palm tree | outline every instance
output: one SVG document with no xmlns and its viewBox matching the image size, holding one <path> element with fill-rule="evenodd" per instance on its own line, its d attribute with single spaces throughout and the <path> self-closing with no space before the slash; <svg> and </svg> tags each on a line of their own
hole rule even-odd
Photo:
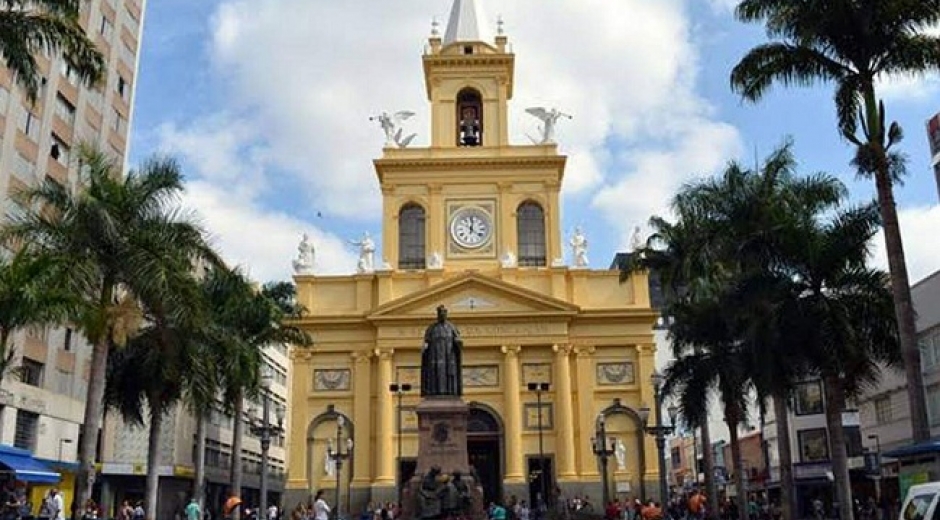
<svg viewBox="0 0 940 520">
<path fill-rule="evenodd" d="M 30 255 L 23 248 L 10 256 L 0 258 L 0 383 L 5 375 L 15 370 L 16 347 L 11 342 L 11 338 L 17 331 L 28 327 L 62 322 L 73 308 L 73 298 L 51 282 L 63 266 L 57 265 L 48 257 Z"/>
<path fill-rule="evenodd" d="M 219 268 L 208 273 L 206 289 L 212 315 L 213 326 L 217 328 L 217 334 L 213 340 L 218 344 L 216 363 L 225 410 L 235 417 L 233 436 L 233 462 L 230 474 L 230 491 L 239 494 L 242 486 L 242 467 L 240 456 L 244 430 L 244 399 L 257 397 L 259 391 L 263 348 L 274 343 L 288 343 L 303 347 L 312 343 L 309 335 L 298 327 L 291 324 L 291 320 L 301 317 L 305 309 L 294 301 L 295 289 L 292 284 L 285 282 L 268 283 L 258 291 L 239 270 Z"/>
<path fill-rule="evenodd" d="M 203 318 L 206 314 L 196 280 L 180 276 L 176 279 L 182 283 L 173 289 L 176 302 L 172 305 L 147 305 L 145 320 L 149 323 L 123 349 L 110 354 L 106 391 L 106 401 L 109 406 L 116 408 L 127 422 L 141 426 L 149 424 L 145 501 L 153 518 L 157 516 L 160 459 L 164 418 L 181 400 L 188 382 L 203 377 L 198 371 L 201 365 L 199 357 L 204 354 L 199 343 L 205 323 Z M 185 272 L 192 271 L 186 258 L 182 258 L 179 267 Z M 143 420 L 146 412 L 148 421 Z"/>
<path fill-rule="evenodd" d="M 35 101 L 40 87 L 40 75 L 35 57 L 40 52 L 60 52 L 68 65 L 82 81 L 89 85 L 95 84 L 103 77 L 106 64 L 103 56 L 82 27 L 79 20 L 81 0 L 0 0 L 0 55 L 11 72 L 16 82 L 22 86 L 31 101 Z"/>
<path fill-rule="evenodd" d="M 836 479 L 838 503 L 846 505 L 842 508 L 843 519 L 853 520 L 852 499 L 842 415 L 847 396 L 856 396 L 865 386 L 876 383 L 881 373 L 881 367 L 900 364 L 901 354 L 888 277 L 885 273 L 867 266 L 869 244 L 878 228 L 879 214 L 875 204 L 839 211 L 830 219 L 810 222 L 783 242 L 782 253 L 788 260 L 785 267 L 769 274 L 767 281 L 788 287 L 787 293 L 777 292 L 783 303 L 776 309 L 781 323 L 788 330 L 789 340 L 805 346 L 803 354 L 823 382 L 826 399 L 825 409 L 833 472 Z"/>
<path fill-rule="evenodd" d="M 801 236 L 799 230 L 838 203 L 844 195 L 844 187 L 832 177 L 820 175 L 797 179 L 791 141 L 787 141 L 767 158 L 759 171 L 752 171 L 732 162 L 721 175 L 685 186 L 675 198 L 672 206 L 679 220 L 672 224 L 660 218 L 650 220 L 655 232 L 648 247 L 642 251 L 642 265 L 659 271 L 674 295 L 675 304 L 668 309 L 675 321 L 672 331 L 673 339 L 693 349 L 698 345 L 710 360 L 721 354 L 739 365 L 735 372 L 744 379 L 721 383 L 733 393 L 740 387 L 754 390 L 761 412 L 769 398 L 774 403 L 781 471 L 782 507 L 785 518 L 792 518 L 793 488 L 787 403 L 795 383 L 805 372 L 807 363 L 801 353 L 801 346 L 788 337 L 786 326 L 777 319 L 781 291 L 785 294 L 789 287 L 767 282 L 765 272 L 773 272 L 789 260 L 782 254 L 782 240 Z M 733 395 L 721 396 L 726 410 L 726 418 L 738 423 L 743 419 L 742 404 L 733 401 Z M 716 384 L 721 373 L 701 376 Z M 684 374 L 682 386 L 687 386 L 692 375 Z M 712 312 L 697 317 L 696 312 Z M 687 314 L 682 319 L 677 311 Z"/>
<path fill-rule="evenodd" d="M 894 150 L 903 137 L 898 123 L 886 124 L 885 106 L 876 94 L 876 81 L 892 76 L 917 75 L 940 69 L 940 37 L 928 35 L 925 30 L 940 22 L 940 0 L 741 0 L 735 13 L 742 22 L 763 22 L 772 41 L 750 50 L 731 72 L 731 87 L 749 101 L 759 101 L 775 81 L 787 86 L 831 82 L 836 85 L 835 100 L 839 132 L 856 147 L 854 162 L 861 176 L 874 177 L 885 238 L 894 304 L 908 384 L 913 438 L 917 442 L 929 440 L 930 435 L 909 281 L 892 186 L 904 175 L 904 158 Z"/>
<path fill-rule="evenodd" d="M 690 427 L 700 427 L 706 423 L 710 395 L 715 391 L 722 405 L 725 422 L 729 429 L 733 471 L 737 496 L 746 497 L 746 476 L 737 429 L 746 421 L 748 405 L 748 395 L 751 388 L 749 369 L 731 330 L 728 325 L 734 311 L 724 306 L 719 299 L 706 300 L 700 299 L 670 305 L 676 323 L 670 330 L 675 359 L 665 370 L 666 382 L 663 391 L 667 394 L 677 395 L 680 410 Z M 746 520 L 748 512 L 746 507 L 739 507 L 739 519 Z"/>
<path fill-rule="evenodd" d="M 82 191 L 74 192 L 55 182 L 48 181 L 19 195 L 25 208 L 39 208 L 13 216 L 11 223 L 0 236 L 17 241 L 32 251 L 68 265 L 57 284 L 79 300 L 74 320 L 93 348 L 79 452 L 80 465 L 75 483 L 75 503 L 84 503 L 90 496 L 89 476 L 94 469 L 96 441 L 102 418 L 108 355 L 113 347 L 123 347 L 129 338 L 137 334 L 146 311 L 164 304 L 167 309 L 188 307 L 175 289 L 182 278 L 189 278 L 189 272 L 180 269 L 180 258 L 187 258 L 191 266 L 198 259 L 218 260 L 204 238 L 203 230 L 176 204 L 182 188 L 182 177 L 178 164 L 170 159 L 153 159 L 145 162 L 140 169 L 121 176 L 118 167 L 101 152 L 82 147 L 79 153 Z"/>
</svg>

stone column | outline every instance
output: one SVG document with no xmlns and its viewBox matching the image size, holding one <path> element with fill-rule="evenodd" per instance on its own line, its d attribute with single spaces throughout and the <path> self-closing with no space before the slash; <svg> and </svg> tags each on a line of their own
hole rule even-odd
<svg viewBox="0 0 940 520">
<path fill-rule="evenodd" d="M 520 368 L 519 355 L 521 350 L 521 346 L 503 346 L 501 350 L 505 355 L 503 370 L 505 375 L 504 400 L 506 419 L 506 431 L 505 435 L 507 468 L 505 478 L 506 483 L 525 483 L 524 452 L 523 454 L 524 445 L 522 437 L 522 408 L 520 400 Z"/>
<path fill-rule="evenodd" d="M 395 457 L 396 453 L 393 443 L 395 428 L 395 404 L 389 386 L 392 382 L 393 361 L 394 349 L 376 349 L 376 355 L 378 359 L 377 390 L 377 426 L 375 434 L 376 444 L 375 449 L 376 465 L 375 484 L 390 485 L 395 485 Z"/>
<path fill-rule="evenodd" d="M 556 355 L 555 363 L 555 381 L 554 398 L 555 407 L 553 420 L 555 425 L 555 445 L 558 464 L 558 471 L 559 479 L 572 479 L 576 477 L 575 459 L 574 422 L 572 400 L 572 387 L 570 366 L 568 357 L 572 350 L 571 345 L 555 345 L 553 348 Z"/>
<path fill-rule="evenodd" d="M 592 451 L 591 441 L 595 431 L 595 424 L 596 416 L 594 398 L 595 376 L 592 364 L 592 358 L 596 348 L 592 346 L 577 346 L 575 350 L 576 354 L 576 366 L 578 386 L 577 392 L 578 398 L 578 422 L 580 434 L 578 441 L 578 447 L 580 463 L 579 468 L 580 475 L 595 478 L 599 476 L 596 459 Z"/>
<path fill-rule="evenodd" d="M 355 438 L 355 447 L 368 447 L 371 443 L 372 422 L 371 403 L 371 367 L 372 351 L 355 351 L 350 354 L 353 362 L 352 387 L 353 393 L 353 402 L 352 419 L 354 423 Z M 359 455 L 354 454 L 354 471 L 353 486 L 366 486 L 370 484 L 372 477 L 371 458 L 367 452 L 356 449 Z"/>
</svg>

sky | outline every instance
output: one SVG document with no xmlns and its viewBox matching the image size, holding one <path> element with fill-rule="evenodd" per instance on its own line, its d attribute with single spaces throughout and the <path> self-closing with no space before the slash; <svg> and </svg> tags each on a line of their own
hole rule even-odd
<svg viewBox="0 0 940 520">
<path fill-rule="evenodd" d="M 349 242 L 367 232 L 381 238 L 381 198 L 371 161 L 381 156 L 384 134 L 369 117 L 384 111 L 412 110 L 418 115 L 405 124 L 406 131 L 419 133 L 413 146 L 427 146 L 430 125 L 420 62 L 434 18 L 445 25 L 452 0 L 379 1 L 375 0 L 152 0 L 147 4 L 132 126 L 131 166 L 154 153 L 174 155 L 181 161 L 188 181 L 184 203 L 197 212 L 224 257 L 260 281 L 288 279 L 302 233 L 309 234 L 316 247 L 317 272 L 327 274 L 353 273 L 358 252 Z M 729 71 L 748 49 L 764 41 L 762 28 L 738 23 L 733 16 L 734 0 L 478 0 L 492 29 L 500 15 L 516 59 L 515 97 L 510 104 L 510 130 L 515 144 L 527 144 L 538 123 L 523 111 L 532 106 L 555 107 L 575 117 L 558 123 L 559 151 L 569 157 L 563 189 L 563 228 L 567 239 L 577 225 L 585 230 L 595 268 L 607 268 L 615 253 L 628 248 L 635 225 L 644 226 L 651 215 L 668 215 L 668 201 L 685 182 L 717 173 L 732 159 L 750 166 L 792 137 L 802 173 L 830 172 L 847 183 L 854 204 L 874 198 L 873 182 L 856 179 L 849 163 L 853 152 L 836 131 L 831 85 L 789 90 L 774 87 L 760 104 L 745 103 L 729 89 Z M 888 78 L 880 86 L 890 117 L 905 128 L 909 175 L 896 193 L 912 283 L 940 269 L 940 205 L 930 166 L 925 121 L 940 109 L 940 76 Z M 873 243 L 873 261 L 885 267 L 881 235 Z M 715 439 L 728 435 L 714 414 Z M 657 361 L 661 367 L 670 355 L 662 348 Z"/>
<path fill-rule="evenodd" d="M 384 134 L 369 117 L 383 111 L 411 110 L 418 114 L 404 128 L 419 135 L 412 146 L 428 145 L 429 121 L 420 60 L 434 19 L 446 24 L 452 0 L 377 1 L 373 0 L 160 0 L 147 3 L 132 126 L 131 167 L 153 153 L 170 154 L 180 159 L 188 181 L 184 202 L 198 213 L 224 257 L 260 280 L 288 279 L 301 235 L 309 234 L 315 246 L 318 271 L 327 275 L 353 272 L 358 251 L 348 242 L 367 232 L 380 237 L 381 198 L 371 161 L 381 156 Z M 492 30 L 499 15 L 516 56 L 516 88 L 509 110 L 512 142 L 526 145 L 538 122 L 523 111 L 530 106 L 555 107 L 575 117 L 558 123 L 559 150 L 569 158 L 563 189 L 563 226 L 566 237 L 580 224 L 589 240 L 593 268 L 607 268 L 615 253 L 627 248 L 635 225 L 645 226 L 651 215 L 668 215 L 668 201 L 684 182 L 719 172 L 732 159 L 751 165 L 791 137 L 803 173 L 826 171 L 845 180 L 856 203 L 874 198 L 873 182 L 856 179 L 849 163 L 853 151 L 836 133 L 831 86 L 786 90 L 774 87 L 760 104 L 744 103 L 728 86 L 729 71 L 747 50 L 765 39 L 760 26 L 740 24 L 733 17 L 734 0 L 478 0 Z M 937 189 L 930 172 L 925 121 L 940 108 L 940 77 L 888 79 L 881 89 L 891 118 L 907 129 L 902 151 L 909 157 L 909 177 L 896 191 L 912 282 L 940 268 L 940 241 L 934 239 L 940 220 Z M 873 244 L 875 262 L 884 265 L 880 236 Z"/>
</svg>

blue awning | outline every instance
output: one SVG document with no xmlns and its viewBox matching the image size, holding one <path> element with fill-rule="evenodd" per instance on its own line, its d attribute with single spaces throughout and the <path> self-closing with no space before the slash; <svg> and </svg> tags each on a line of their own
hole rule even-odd
<svg viewBox="0 0 940 520">
<path fill-rule="evenodd" d="M 940 441 L 936 440 L 931 440 L 916 444 L 913 444 L 896 449 L 887 451 L 883 453 L 884 456 L 894 458 L 902 458 L 911 457 L 928 454 L 933 454 L 940 453 Z"/>
<path fill-rule="evenodd" d="M 58 483 L 61 479 L 60 474 L 54 471 L 44 464 L 36 460 L 29 451 L 5 445 L 0 445 L 0 471 L 13 473 L 16 480 L 27 482 L 42 483 Z"/>
</svg>

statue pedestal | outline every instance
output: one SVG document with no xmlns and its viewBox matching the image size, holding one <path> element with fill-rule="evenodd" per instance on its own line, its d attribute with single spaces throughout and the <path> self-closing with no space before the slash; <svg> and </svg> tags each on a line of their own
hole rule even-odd
<svg viewBox="0 0 940 520">
<path fill-rule="evenodd" d="M 405 483 L 401 517 L 406 520 L 425 520 L 453 518 L 465 518 L 475 520 L 485 520 L 482 488 L 470 466 L 467 449 L 467 423 L 469 412 L 467 405 L 458 397 L 450 396 L 426 397 L 416 408 L 419 427 L 419 445 L 415 476 L 409 482 Z"/>
<path fill-rule="evenodd" d="M 416 407 L 419 429 L 419 445 L 416 474 L 426 474 L 433 467 L 438 467 L 443 474 L 452 474 L 456 472 L 466 475 L 470 473 L 467 449 L 467 423 L 469 412 L 467 405 L 458 397 L 427 397 Z"/>
</svg>

